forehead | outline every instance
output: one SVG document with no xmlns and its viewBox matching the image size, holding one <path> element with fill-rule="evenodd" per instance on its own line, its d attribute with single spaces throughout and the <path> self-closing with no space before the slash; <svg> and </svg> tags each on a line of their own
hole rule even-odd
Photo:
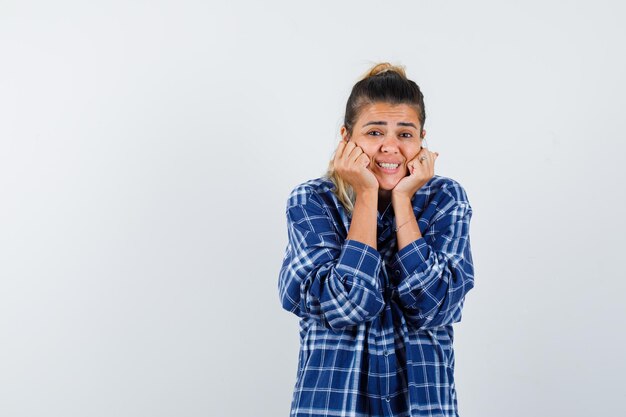
<svg viewBox="0 0 626 417">
<path fill-rule="evenodd" d="M 394 105 L 382 102 L 378 102 L 364 107 L 359 116 L 357 124 L 362 125 L 370 121 L 386 121 L 393 124 L 398 121 L 413 122 L 417 125 L 419 125 L 419 119 L 417 113 L 414 108 L 406 104 L 400 104 Z"/>
</svg>

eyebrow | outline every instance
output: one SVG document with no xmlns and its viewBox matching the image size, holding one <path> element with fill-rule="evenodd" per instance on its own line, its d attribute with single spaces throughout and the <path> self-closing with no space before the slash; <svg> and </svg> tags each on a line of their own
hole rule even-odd
<svg viewBox="0 0 626 417">
<path fill-rule="evenodd" d="M 363 127 L 370 125 L 387 125 L 387 122 L 385 121 L 371 121 L 363 125 Z M 397 122 L 397 125 L 400 126 L 409 126 L 415 128 L 417 131 L 417 128 L 415 124 L 411 122 Z"/>
</svg>

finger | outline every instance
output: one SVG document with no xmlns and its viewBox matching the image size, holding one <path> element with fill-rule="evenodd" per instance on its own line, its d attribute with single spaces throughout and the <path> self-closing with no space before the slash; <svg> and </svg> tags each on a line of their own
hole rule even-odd
<svg viewBox="0 0 626 417">
<path fill-rule="evenodd" d="M 340 160 L 343 153 L 343 151 L 346 145 L 346 142 L 342 139 L 338 145 L 335 152 L 334 161 L 335 166 Z"/>
<path fill-rule="evenodd" d="M 369 166 L 370 162 L 370 158 L 364 152 L 360 154 L 356 161 L 356 163 L 360 164 L 365 168 L 367 168 Z"/>
<path fill-rule="evenodd" d="M 420 157 L 421 157 L 419 153 L 406 165 L 412 165 L 416 170 L 418 167 L 418 165 L 421 165 Z"/>
<path fill-rule="evenodd" d="M 357 162 L 357 161 L 364 153 L 363 149 L 359 146 L 355 146 L 351 151 L 347 159 L 353 164 Z"/>
<path fill-rule="evenodd" d="M 341 154 L 347 143 L 346 141 L 342 139 L 337 146 L 336 150 L 336 154 L 342 155 Z"/>
<path fill-rule="evenodd" d="M 348 156 L 354 147 L 356 146 L 354 142 L 350 141 L 349 141 L 347 142 L 346 142 L 343 148 L 342 152 L 340 156 L 340 161 L 342 160 L 346 160 Z"/>
<path fill-rule="evenodd" d="M 357 145 L 352 141 L 348 141 L 350 142 L 347 142 L 345 147 L 344 148 L 344 152 L 342 156 L 345 157 L 347 157 L 354 148 Z"/>
</svg>

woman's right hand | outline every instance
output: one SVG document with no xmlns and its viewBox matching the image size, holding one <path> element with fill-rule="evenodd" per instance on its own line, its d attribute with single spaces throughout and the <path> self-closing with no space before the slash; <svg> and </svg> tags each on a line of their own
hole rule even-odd
<svg viewBox="0 0 626 417">
<path fill-rule="evenodd" d="M 368 167 L 371 161 L 369 157 L 364 153 L 363 149 L 351 141 L 346 141 L 342 139 L 338 145 L 336 150 L 333 164 L 334 168 L 338 175 L 351 185 L 357 195 L 365 191 L 372 190 L 377 191 L 379 187 L 378 181 L 374 174 Z"/>
</svg>

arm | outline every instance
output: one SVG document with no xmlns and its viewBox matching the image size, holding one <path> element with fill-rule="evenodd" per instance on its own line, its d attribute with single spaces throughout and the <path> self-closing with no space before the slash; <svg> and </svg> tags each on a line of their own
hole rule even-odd
<svg viewBox="0 0 626 417">
<path fill-rule="evenodd" d="M 325 327 L 338 330 L 370 320 L 376 317 L 385 306 L 379 276 L 382 265 L 382 259 L 379 252 L 373 247 L 357 240 L 348 238 L 342 241 L 335 231 L 322 203 L 317 195 L 309 191 L 296 189 L 290 196 L 286 211 L 288 235 L 288 242 L 279 276 L 278 287 L 282 307 L 300 317 L 310 317 Z M 357 207 L 367 211 L 368 204 L 359 205 L 357 200 L 353 219 L 358 218 Z M 362 236 L 358 231 L 354 237 Z"/>
<path fill-rule="evenodd" d="M 371 190 L 357 194 L 356 200 L 351 220 L 347 239 L 356 240 L 377 249 L 377 211 L 378 195 L 376 190 Z"/>
<path fill-rule="evenodd" d="M 472 213 L 472 209 L 462 189 L 456 189 L 457 193 L 444 192 L 445 198 L 437 205 L 441 213 L 429 227 L 426 237 L 420 237 L 408 243 L 397 252 L 391 267 L 393 276 L 397 285 L 397 301 L 405 313 L 406 319 L 418 329 L 425 329 L 460 322 L 465 295 L 474 287 L 474 272 L 469 235 L 469 226 Z M 456 198 L 452 194 L 462 196 Z"/>
</svg>

